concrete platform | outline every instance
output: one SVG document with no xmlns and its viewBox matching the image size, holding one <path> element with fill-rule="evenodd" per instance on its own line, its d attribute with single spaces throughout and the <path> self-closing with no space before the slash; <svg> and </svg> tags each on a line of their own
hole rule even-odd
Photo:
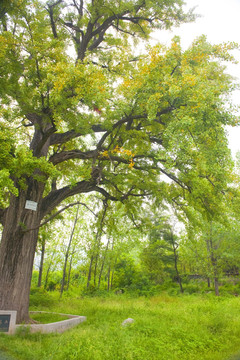
<svg viewBox="0 0 240 360">
<path fill-rule="evenodd" d="M 71 328 L 85 321 L 86 321 L 86 317 L 82 316 L 67 314 L 52 313 L 50 314 L 56 314 L 69 317 L 65 320 L 52 323 L 44 324 L 33 324 L 19 325 L 15 325 L 15 333 L 25 329 L 25 327 L 27 331 L 29 328 L 30 333 L 34 333 L 38 332 L 43 333 L 62 333 Z M 51 312 L 45 312 L 38 311 L 34 312 L 29 312 L 32 313 L 49 313 Z"/>
</svg>

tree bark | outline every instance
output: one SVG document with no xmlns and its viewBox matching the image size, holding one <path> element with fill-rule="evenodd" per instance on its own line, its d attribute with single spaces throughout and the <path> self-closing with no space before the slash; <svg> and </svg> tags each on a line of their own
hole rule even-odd
<svg viewBox="0 0 240 360">
<path fill-rule="evenodd" d="M 25 209 L 26 200 L 33 200 L 39 204 L 45 186 L 30 179 L 30 183 L 27 192 L 19 190 L 19 197 L 11 196 L 10 204 L 5 214 L 4 221 L 4 226 L 0 248 L 0 310 L 17 310 L 17 323 L 22 322 L 29 322 L 29 316 L 28 312 L 29 304 L 29 297 L 34 257 L 38 238 L 38 226 L 41 220 L 39 215 L 39 211 Z M 36 228 L 31 231 L 26 231 L 27 228 Z"/>
</svg>

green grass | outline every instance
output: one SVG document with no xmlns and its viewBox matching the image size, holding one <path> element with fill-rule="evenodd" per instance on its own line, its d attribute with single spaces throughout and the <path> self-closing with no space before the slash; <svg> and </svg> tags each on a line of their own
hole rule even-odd
<svg viewBox="0 0 240 360">
<path fill-rule="evenodd" d="M 62 334 L 43 335 L 39 334 L 30 334 L 11 336 L 0 334 L 0 349 L 19 360 L 134 360 L 224 360 L 232 358 L 240 349 L 240 302 L 238 297 L 223 297 L 217 298 L 210 295 L 169 296 L 163 295 L 150 298 L 129 298 L 122 295 L 106 298 L 64 298 L 60 301 L 55 300 L 50 302 L 48 310 L 61 313 L 69 313 L 87 316 L 87 321 Z M 122 321 L 129 317 L 133 318 L 136 322 L 126 327 L 121 326 Z M 38 310 L 47 310 L 42 308 L 38 304 Z M 32 310 L 37 308 L 32 306 Z"/>
<path fill-rule="evenodd" d="M 44 324 L 56 322 L 62 321 L 70 318 L 67 316 L 61 315 L 59 314 L 43 312 L 44 313 L 31 313 L 30 315 L 31 319 L 37 322 L 38 323 Z"/>
</svg>

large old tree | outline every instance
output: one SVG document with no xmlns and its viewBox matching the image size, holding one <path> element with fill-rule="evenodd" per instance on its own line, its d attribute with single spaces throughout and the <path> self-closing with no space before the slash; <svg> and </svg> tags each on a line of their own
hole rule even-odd
<svg viewBox="0 0 240 360">
<path fill-rule="evenodd" d="M 233 45 L 210 46 L 204 38 L 199 39 L 187 52 L 182 51 L 177 38 L 168 50 L 160 46 L 148 50 L 146 57 L 132 54 L 136 39 L 148 37 L 153 28 L 166 28 L 192 19 L 191 14 L 184 14 L 181 0 L 132 0 L 128 1 L 96 0 L 61 0 L 55 1 L 21 0 L 1 3 L 0 68 L 0 95 L 1 99 L 0 150 L 0 217 L 3 228 L 0 252 L 0 309 L 17 310 L 17 322 L 28 321 L 29 294 L 33 262 L 39 228 L 53 214 L 55 209 L 66 200 L 77 194 L 99 192 L 108 200 L 126 201 L 130 196 L 142 196 L 150 193 L 162 201 L 174 203 L 187 211 L 187 204 L 194 204 L 210 213 L 217 208 L 217 199 L 225 194 L 227 189 L 227 175 L 231 171 L 224 126 L 236 122 L 224 98 L 232 89 L 231 80 L 225 75 L 221 60 L 231 59 L 227 52 Z"/>
</svg>

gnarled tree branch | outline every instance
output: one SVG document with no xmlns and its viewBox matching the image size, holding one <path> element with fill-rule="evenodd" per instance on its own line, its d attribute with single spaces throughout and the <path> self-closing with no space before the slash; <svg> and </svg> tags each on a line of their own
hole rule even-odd
<svg viewBox="0 0 240 360">
<path fill-rule="evenodd" d="M 53 163 L 53 165 L 56 165 L 65 161 L 72 159 L 81 159 L 83 160 L 96 158 L 97 154 L 97 150 L 91 150 L 84 152 L 81 151 L 76 149 L 77 150 L 63 151 L 56 153 L 50 157 L 49 161 Z"/>
</svg>

